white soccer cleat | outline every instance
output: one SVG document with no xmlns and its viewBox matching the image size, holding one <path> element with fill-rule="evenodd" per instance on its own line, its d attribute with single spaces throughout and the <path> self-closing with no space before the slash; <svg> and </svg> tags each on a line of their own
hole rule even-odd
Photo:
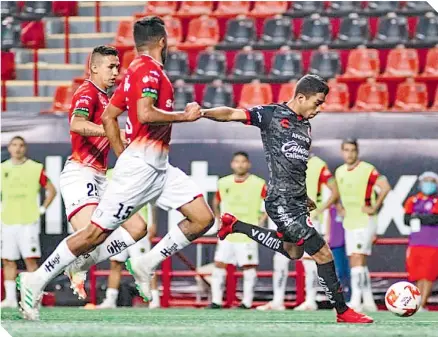
<svg viewBox="0 0 438 337">
<path fill-rule="evenodd" d="M 74 294 L 77 295 L 80 300 L 84 300 L 87 298 L 87 294 L 85 288 L 86 272 L 82 271 L 76 272 L 74 272 L 72 268 L 74 264 L 70 264 L 65 270 L 64 273 L 69 279 L 71 284 L 70 287 L 73 291 Z"/>
<path fill-rule="evenodd" d="M 16 300 L 8 300 L 4 299 L 0 304 L 0 306 L 2 309 L 7 308 L 17 308 L 18 306 L 18 304 Z"/>
<path fill-rule="evenodd" d="M 307 302 L 305 301 L 298 306 L 294 308 L 294 311 L 314 311 L 318 310 L 318 306 L 317 306 L 316 302 Z"/>
<path fill-rule="evenodd" d="M 363 303 L 362 308 L 363 311 L 366 312 L 377 312 L 378 310 L 378 308 L 374 302 L 370 302 L 372 303 Z"/>
<path fill-rule="evenodd" d="M 285 306 L 283 305 L 279 305 L 275 304 L 271 301 L 263 305 L 256 307 L 256 310 L 263 311 L 283 311 L 285 310 Z"/>
<path fill-rule="evenodd" d="M 101 304 L 96 306 L 95 309 L 116 309 L 117 307 L 117 305 L 113 303 L 111 303 L 108 301 L 104 300 Z"/>
<path fill-rule="evenodd" d="M 152 296 L 150 284 L 151 284 L 151 279 L 154 273 L 153 271 L 148 268 L 148 267 L 141 263 L 141 257 L 137 257 L 135 258 L 129 258 L 125 263 L 126 268 L 131 275 L 133 276 L 135 281 L 137 290 L 138 290 L 140 295 L 145 302 L 152 302 Z"/>
<path fill-rule="evenodd" d="M 39 320 L 39 311 L 43 295 L 43 291 L 34 278 L 34 273 L 23 272 L 19 274 L 16 281 L 17 283 L 17 287 L 20 292 L 20 299 L 19 306 L 24 319 L 29 320 Z"/>
</svg>

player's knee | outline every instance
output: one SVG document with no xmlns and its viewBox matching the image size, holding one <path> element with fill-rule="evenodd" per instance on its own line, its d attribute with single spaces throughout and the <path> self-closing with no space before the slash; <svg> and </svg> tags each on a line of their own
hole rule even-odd
<svg viewBox="0 0 438 337">
<path fill-rule="evenodd" d="M 3 268 L 7 268 L 9 269 L 16 268 L 16 262 L 12 260 L 4 259 L 2 259 Z"/>
<path fill-rule="evenodd" d="M 114 271 L 118 272 L 122 270 L 122 263 L 121 263 L 118 261 L 111 260 L 110 267 L 112 271 Z"/>
<path fill-rule="evenodd" d="M 333 255 L 328 245 L 326 243 L 318 252 L 312 255 L 311 255 L 314 260 L 317 264 L 324 264 L 333 261 Z"/>
<path fill-rule="evenodd" d="M 304 247 L 302 246 L 298 246 L 295 244 L 287 242 L 284 242 L 283 245 L 284 250 L 287 252 L 291 259 L 299 259 L 303 256 L 304 252 Z"/>
<path fill-rule="evenodd" d="M 91 224 L 88 225 L 88 226 L 84 228 L 81 232 L 83 240 L 85 241 L 88 246 L 92 246 L 95 247 L 99 245 L 104 242 L 104 241 L 108 235 L 108 233 L 107 233 L 100 228 Z"/>
<path fill-rule="evenodd" d="M 215 261 L 214 265 L 215 265 L 216 268 L 222 269 L 226 269 L 226 266 L 228 266 L 224 263 L 223 262 Z"/>
<path fill-rule="evenodd" d="M 129 225 L 125 223 L 122 227 L 126 230 L 135 241 L 138 241 L 145 237 L 147 234 L 147 227 L 145 226 L 129 226 Z"/>
</svg>

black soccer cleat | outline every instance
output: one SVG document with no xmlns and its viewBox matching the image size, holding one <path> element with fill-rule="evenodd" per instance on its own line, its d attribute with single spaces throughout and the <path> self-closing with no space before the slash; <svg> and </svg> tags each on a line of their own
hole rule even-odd
<svg viewBox="0 0 438 337">
<path fill-rule="evenodd" d="M 245 304 L 241 303 L 238 307 L 238 309 L 250 310 L 251 308 L 246 306 Z"/>
<path fill-rule="evenodd" d="M 210 309 L 222 309 L 222 305 L 219 305 L 215 303 L 211 303 L 210 305 L 205 308 Z"/>
</svg>

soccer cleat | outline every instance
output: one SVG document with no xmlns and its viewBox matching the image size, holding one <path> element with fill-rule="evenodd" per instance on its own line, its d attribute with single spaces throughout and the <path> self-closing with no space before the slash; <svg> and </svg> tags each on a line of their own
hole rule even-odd
<svg viewBox="0 0 438 337">
<path fill-rule="evenodd" d="M 211 303 L 208 307 L 207 305 L 207 309 L 222 309 L 222 305 L 217 304 L 215 303 Z"/>
<path fill-rule="evenodd" d="M 221 217 L 221 221 L 222 225 L 217 234 L 220 240 L 224 240 L 227 236 L 233 232 L 233 225 L 237 222 L 237 218 L 233 216 L 234 215 L 228 213 L 224 213 Z"/>
<path fill-rule="evenodd" d="M 245 304 L 241 303 L 238 307 L 238 309 L 250 310 L 251 308 L 252 307 L 247 307 Z"/>
<path fill-rule="evenodd" d="M 373 319 L 367 315 L 355 312 L 353 309 L 349 308 L 345 312 L 341 314 L 337 314 L 337 323 L 345 323 L 362 324 L 373 323 Z"/>
<path fill-rule="evenodd" d="M 77 295 L 80 300 L 84 300 L 87 298 L 87 294 L 85 288 L 86 272 L 82 271 L 77 272 L 73 272 L 72 269 L 73 264 L 66 268 L 64 273 L 69 279 L 71 284 L 70 287 L 73 290 L 73 294 Z"/>
<path fill-rule="evenodd" d="M 101 304 L 96 306 L 95 309 L 99 310 L 100 309 L 116 309 L 117 307 L 118 306 L 114 303 L 110 303 L 109 301 L 104 300 Z"/>
<path fill-rule="evenodd" d="M 39 320 L 39 311 L 43 295 L 43 291 L 41 289 L 32 278 L 32 273 L 24 272 L 19 274 L 16 280 L 17 288 L 20 292 L 20 303 L 19 301 L 20 311 L 24 319 L 29 320 Z"/>
<path fill-rule="evenodd" d="M 8 300 L 4 299 L 0 304 L 0 306 L 2 309 L 7 308 L 17 308 L 18 306 L 18 304 L 16 300 Z"/>
<path fill-rule="evenodd" d="M 318 310 L 318 306 L 317 306 L 316 302 L 305 301 L 298 306 L 294 308 L 294 311 L 314 311 Z"/>
<path fill-rule="evenodd" d="M 283 311 L 285 310 L 285 306 L 283 305 L 277 305 L 272 301 L 269 302 L 263 305 L 256 307 L 256 310 L 263 311 Z"/>
<path fill-rule="evenodd" d="M 148 270 L 147 267 L 141 264 L 141 256 L 136 258 L 129 258 L 125 263 L 126 268 L 128 271 L 134 278 L 136 285 L 137 290 L 138 290 L 141 297 L 143 298 L 144 302 L 150 302 L 152 299 L 151 286 L 150 288 L 151 279 L 154 274 L 152 270 Z"/>
</svg>

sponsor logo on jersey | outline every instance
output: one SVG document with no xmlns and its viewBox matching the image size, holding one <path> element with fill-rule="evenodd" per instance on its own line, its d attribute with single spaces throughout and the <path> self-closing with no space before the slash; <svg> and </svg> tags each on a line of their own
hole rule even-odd
<svg viewBox="0 0 438 337">
<path fill-rule="evenodd" d="M 151 70 L 150 73 L 150 75 L 152 75 L 159 78 L 160 76 L 159 72 L 155 71 L 156 70 Z"/>
<path fill-rule="evenodd" d="M 178 250 L 178 244 L 176 243 L 175 243 L 171 246 L 163 249 L 159 252 L 164 256 L 162 257 L 168 257 L 170 256 Z"/>
<path fill-rule="evenodd" d="M 112 240 L 108 246 L 107 244 L 107 250 L 110 254 L 114 255 L 120 253 L 120 252 L 128 247 L 124 241 L 116 240 Z"/>
<path fill-rule="evenodd" d="M 285 118 L 281 120 L 280 125 L 284 128 L 288 128 L 290 127 L 290 123 L 288 119 L 286 118 Z"/>
<path fill-rule="evenodd" d="M 271 233 L 269 232 L 266 234 L 260 231 L 261 230 L 252 229 L 251 232 L 251 236 L 257 241 L 265 246 L 274 250 L 279 249 L 282 242 L 280 239 L 271 236 Z"/>
<path fill-rule="evenodd" d="M 282 145 L 282 146 L 281 150 L 285 157 L 289 159 L 297 159 L 302 161 L 307 162 L 309 155 L 309 151 L 304 148 L 304 147 L 300 146 L 297 142 L 292 140 Z"/>
<path fill-rule="evenodd" d="M 143 77 L 142 82 L 145 83 L 151 82 L 156 83 L 158 83 L 158 78 L 151 76 L 146 75 L 146 76 Z"/>
<path fill-rule="evenodd" d="M 306 143 L 310 143 L 311 139 L 310 141 L 310 138 L 306 137 L 296 133 L 292 133 L 292 138 L 299 139 L 297 140 L 308 142 Z"/>
<path fill-rule="evenodd" d="M 173 104 L 173 101 L 170 99 L 169 98 L 166 102 L 166 108 L 172 108 Z"/>
<path fill-rule="evenodd" d="M 76 103 L 76 107 L 77 107 L 82 104 L 89 105 L 90 105 L 90 100 L 86 99 L 83 97 L 81 97 Z"/>
<path fill-rule="evenodd" d="M 44 267 L 45 271 L 49 273 L 50 272 L 54 269 L 56 265 L 60 263 L 60 255 L 58 254 L 56 254 L 53 258 L 46 263 L 45 262 Z"/>
</svg>

